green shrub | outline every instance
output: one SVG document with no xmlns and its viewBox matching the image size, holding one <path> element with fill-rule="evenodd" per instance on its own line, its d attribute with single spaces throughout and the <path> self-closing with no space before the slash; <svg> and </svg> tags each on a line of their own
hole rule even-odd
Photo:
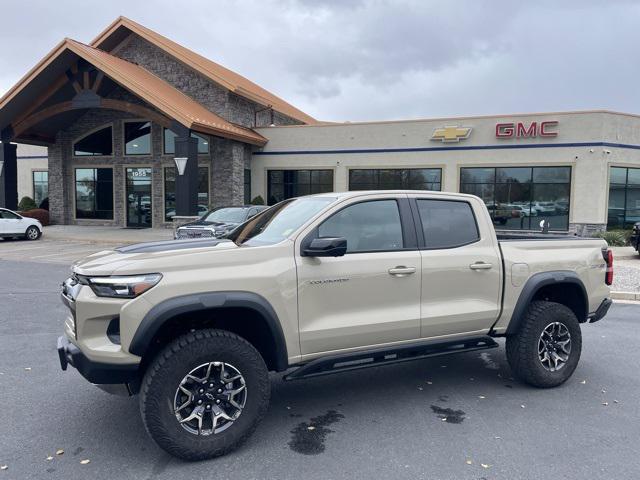
<svg viewBox="0 0 640 480">
<path fill-rule="evenodd" d="M 628 245 L 629 237 L 632 231 L 628 230 L 611 230 L 604 232 L 599 232 L 594 235 L 594 237 L 603 238 L 607 242 L 609 246 L 624 246 Z"/>
<path fill-rule="evenodd" d="M 250 203 L 253 205 L 266 205 L 262 196 L 258 195 L 252 199 Z"/>
<path fill-rule="evenodd" d="M 18 205 L 18 210 L 22 211 L 26 211 L 36 209 L 38 208 L 38 206 L 32 198 L 27 196 L 24 196 L 20 201 Z"/>
</svg>

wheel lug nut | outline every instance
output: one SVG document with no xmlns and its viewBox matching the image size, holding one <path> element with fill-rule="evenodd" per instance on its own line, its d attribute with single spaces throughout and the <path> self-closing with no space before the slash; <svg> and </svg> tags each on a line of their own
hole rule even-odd
<svg viewBox="0 0 640 480">
<path fill-rule="evenodd" d="M 210 383 L 209 386 L 209 388 L 214 388 L 214 384 L 212 383 Z"/>
<path fill-rule="evenodd" d="M 219 390 L 216 392 L 221 393 L 224 391 L 222 389 L 217 389 Z"/>
<path fill-rule="evenodd" d="M 216 400 L 216 404 L 220 404 L 221 401 L 218 399 Z"/>
<path fill-rule="evenodd" d="M 196 402 L 200 405 L 204 402 L 202 400 L 198 400 L 198 402 Z"/>
<path fill-rule="evenodd" d="M 211 409 L 211 405 L 208 404 L 206 407 L 207 410 L 210 410 Z"/>
<path fill-rule="evenodd" d="M 199 389 L 199 393 L 202 394 L 204 393 L 204 389 Z"/>
</svg>

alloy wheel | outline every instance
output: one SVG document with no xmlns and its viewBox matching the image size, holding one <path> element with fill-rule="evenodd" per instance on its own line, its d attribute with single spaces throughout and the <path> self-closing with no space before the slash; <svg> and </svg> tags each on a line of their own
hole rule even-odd
<svg viewBox="0 0 640 480">
<path fill-rule="evenodd" d="M 558 371 L 565 366 L 569 358 L 571 351 L 571 336 L 567 326 L 560 322 L 553 322 L 546 326 L 543 330 L 539 338 L 538 347 L 538 353 L 540 361 L 546 370 L 552 372 Z"/>
<path fill-rule="evenodd" d="M 185 430 L 192 434 L 205 436 L 219 433 L 230 427 L 240 416 L 247 400 L 247 390 L 245 380 L 241 373 L 233 365 L 222 362 L 209 362 L 192 369 L 181 381 L 175 393 L 173 408 L 176 419 Z"/>
<path fill-rule="evenodd" d="M 27 231 L 27 236 L 29 240 L 34 240 L 38 238 L 39 232 L 37 228 L 35 227 L 30 227 Z"/>
</svg>

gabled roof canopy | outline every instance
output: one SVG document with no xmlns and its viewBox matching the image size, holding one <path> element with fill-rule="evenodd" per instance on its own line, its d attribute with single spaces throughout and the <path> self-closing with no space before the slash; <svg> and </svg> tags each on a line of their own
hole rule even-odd
<svg viewBox="0 0 640 480">
<path fill-rule="evenodd" d="M 207 109 L 163 80 L 141 67 L 103 51 L 70 39 L 66 39 L 59 44 L 0 99 L 0 132 L 26 142 L 32 141 L 37 142 L 39 136 L 30 130 L 46 119 L 63 116 L 70 112 L 91 108 L 108 108 L 141 114 L 167 126 L 175 121 L 187 128 L 202 133 L 226 137 L 257 145 L 264 145 L 267 139 L 250 129 L 232 124 Z M 155 110 L 136 104 L 100 97 L 99 90 L 104 76 L 143 100 Z M 85 69 L 81 77 L 82 86 L 78 80 L 78 65 L 83 63 L 97 68 L 95 74 Z M 43 143 L 52 140 L 44 138 Z"/>
<path fill-rule="evenodd" d="M 265 106 L 270 106 L 277 111 L 306 124 L 316 124 L 316 120 L 275 95 L 240 75 L 192 51 L 153 31 L 123 16 L 117 19 L 91 42 L 91 46 L 110 52 L 123 42 L 132 33 L 138 35 L 167 53 L 180 62 L 216 83 L 241 96 Z"/>
</svg>

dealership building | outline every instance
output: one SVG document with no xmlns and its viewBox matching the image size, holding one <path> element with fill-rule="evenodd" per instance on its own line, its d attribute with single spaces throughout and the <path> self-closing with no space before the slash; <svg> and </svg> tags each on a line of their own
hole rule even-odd
<svg viewBox="0 0 640 480">
<path fill-rule="evenodd" d="M 566 112 L 374 122 L 333 123 L 319 121 L 243 77 L 122 16 L 88 45 L 66 38 L 0 99 L 0 205 L 15 209 L 19 193 L 31 191 L 40 200 L 47 198 L 52 223 L 164 228 L 218 206 L 245 204 L 260 196 L 268 204 L 306 194 L 346 190 L 405 189 L 441 190 L 476 194 L 484 200 L 497 227 L 507 229 L 537 229 L 541 219 L 548 219 L 551 229 L 588 234 L 608 228 L 621 228 L 640 220 L 640 116 L 606 111 Z M 21 155 L 28 145 L 46 147 L 45 155 Z"/>
</svg>

